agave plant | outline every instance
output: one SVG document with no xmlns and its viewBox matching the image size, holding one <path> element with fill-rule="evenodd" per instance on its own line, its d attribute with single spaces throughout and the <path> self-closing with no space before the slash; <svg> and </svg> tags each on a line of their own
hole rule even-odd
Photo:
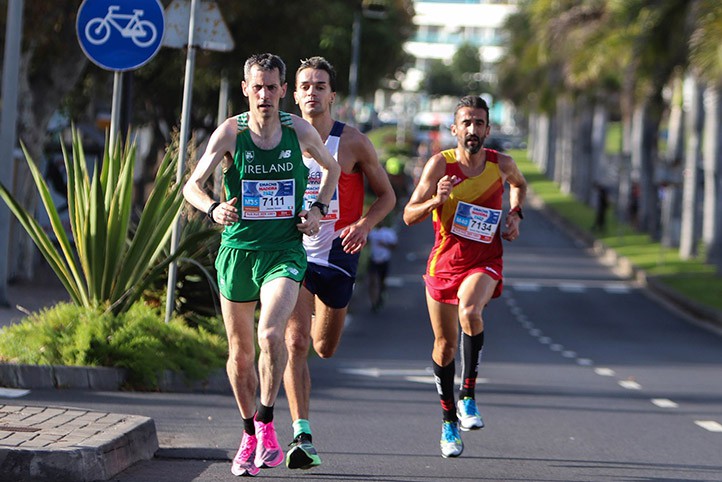
<svg viewBox="0 0 722 482">
<path fill-rule="evenodd" d="M 90 174 L 78 129 L 72 128 L 72 155 L 62 146 L 67 178 L 67 196 L 72 242 L 64 228 L 48 187 L 40 171 L 23 146 L 26 159 L 57 242 L 56 246 L 33 216 L 16 201 L 6 187 L 0 184 L 0 195 L 25 229 L 62 283 L 75 304 L 89 307 L 106 306 L 116 313 L 124 312 L 140 297 L 145 287 L 162 274 L 168 265 L 177 257 L 182 255 L 185 248 L 183 242 L 172 255 L 163 250 L 171 234 L 172 226 L 182 207 L 181 186 L 175 183 L 175 156 L 168 150 L 157 171 L 154 186 L 135 226 L 131 226 L 133 171 L 135 167 L 136 147 L 134 142 L 116 142 L 112 153 L 106 145 L 101 169 L 96 164 Z M 192 237 L 186 237 L 185 242 L 194 242 Z"/>
</svg>

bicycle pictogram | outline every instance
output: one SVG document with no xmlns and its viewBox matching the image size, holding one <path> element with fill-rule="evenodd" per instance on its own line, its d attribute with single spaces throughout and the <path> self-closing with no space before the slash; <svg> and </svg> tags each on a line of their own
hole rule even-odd
<svg viewBox="0 0 722 482">
<path fill-rule="evenodd" d="M 139 19 L 144 15 L 144 10 L 138 9 L 134 9 L 132 14 L 126 14 L 118 13 L 121 7 L 118 4 L 109 6 L 105 17 L 97 17 L 90 20 L 85 27 L 85 34 L 88 41 L 95 45 L 101 45 L 109 40 L 113 26 L 124 38 L 130 38 L 139 47 L 146 47 L 151 45 L 156 40 L 157 34 L 157 29 L 151 21 Z M 126 26 L 121 26 L 120 22 L 127 21 Z"/>
</svg>

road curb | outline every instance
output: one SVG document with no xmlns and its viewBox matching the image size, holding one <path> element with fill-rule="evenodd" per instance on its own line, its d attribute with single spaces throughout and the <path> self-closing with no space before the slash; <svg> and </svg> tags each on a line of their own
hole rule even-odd
<svg viewBox="0 0 722 482">
<path fill-rule="evenodd" d="M 60 481 L 87 482 L 109 479 L 139 461 L 152 459 L 159 446 L 154 421 L 147 417 L 99 412 L 71 408 L 0 405 L 0 481 L 29 482 Z"/>
<path fill-rule="evenodd" d="M 658 296 L 662 297 L 676 307 L 694 318 L 717 328 L 722 328 L 722 311 L 707 306 L 686 297 L 663 283 L 656 277 L 650 276 L 643 270 L 596 238 L 590 233 L 580 228 L 561 216 L 555 211 L 547 206 L 540 197 L 529 191 L 528 198 L 531 206 L 545 214 L 552 222 L 579 241 L 589 247 L 595 255 L 606 263 L 614 267 L 616 273 L 621 276 L 636 280 L 642 286 Z"/>
<path fill-rule="evenodd" d="M 107 367 L 96 367 L 41 365 L 32 365 L 5 363 L 0 363 L 0 386 L 11 388 L 38 389 L 78 389 L 102 391 L 114 391 L 121 390 L 127 379 L 127 372 L 123 369 Z M 195 381 L 186 381 L 182 373 L 173 372 L 168 370 L 160 374 L 158 380 L 158 390 L 162 392 L 196 393 L 230 393 L 232 389 L 224 369 L 218 369 L 210 374 L 206 379 Z"/>
</svg>

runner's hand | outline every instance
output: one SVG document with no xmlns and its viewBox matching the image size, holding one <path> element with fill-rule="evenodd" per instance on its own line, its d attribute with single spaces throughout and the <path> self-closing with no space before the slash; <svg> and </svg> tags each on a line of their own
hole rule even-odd
<svg viewBox="0 0 722 482">
<path fill-rule="evenodd" d="M 340 236 L 342 239 L 342 247 L 346 253 L 353 254 L 360 252 L 362 248 L 366 245 L 369 231 L 365 226 L 357 224 L 346 226 Z"/>
<path fill-rule="evenodd" d="M 298 214 L 301 219 L 301 223 L 296 224 L 298 230 L 304 234 L 309 236 L 313 236 L 317 234 L 320 226 L 321 214 L 318 210 L 311 209 L 309 210 L 303 210 Z"/>
<path fill-rule="evenodd" d="M 238 211 L 235 206 L 238 201 L 237 196 L 228 201 L 220 203 L 212 212 L 213 220 L 217 223 L 223 225 L 231 225 L 239 221 Z"/>
<path fill-rule="evenodd" d="M 449 197 L 454 186 L 459 180 L 455 175 L 451 176 L 445 175 L 437 182 L 436 199 L 438 205 L 442 205 Z"/>
<path fill-rule="evenodd" d="M 519 237 L 520 232 L 519 228 L 521 219 L 518 215 L 514 214 L 507 214 L 505 222 L 505 229 L 502 233 L 502 238 L 508 241 L 512 241 Z"/>
</svg>

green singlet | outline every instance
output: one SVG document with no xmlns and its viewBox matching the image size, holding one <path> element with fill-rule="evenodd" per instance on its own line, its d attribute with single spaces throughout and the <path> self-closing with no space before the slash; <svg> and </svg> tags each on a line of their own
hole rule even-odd
<svg viewBox="0 0 722 482">
<path fill-rule="evenodd" d="M 309 172 L 303 161 L 301 150 L 290 113 L 279 112 L 282 129 L 281 142 L 274 148 L 269 150 L 259 149 L 251 139 L 247 112 L 237 116 L 238 130 L 234 163 L 224 172 L 224 181 L 227 199 L 238 198 L 239 222 L 226 227 L 223 231 L 221 245 L 240 249 L 272 251 L 295 247 L 302 241 L 302 235 L 295 225 L 300 222 L 298 215 L 301 210 Z"/>
<path fill-rule="evenodd" d="M 260 288 L 265 283 L 279 277 L 287 277 L 299 282 L 303 279 L 306 269 L 306 256 L 302 244 L 302 234 L 295 225 L 301 221 L 298 215 L 301 210 L 309 172 L 303 161 L 300 145 L 289 113 L 279 112 L 282 129 L 281 141 L 275 148 L 267 150 L 258 148 L 253 141 L 248 126 L 248 112 L 237 116 L 238 130 L 233 164 L 224 171 L 226 199 L 238 198 L 239 221 L 224 228 L 221 239 L 221 246 L 215 263 L 221 294 L 230 301 L 243 302 L 254 301 L 260 299 Z"/>
</svg>

